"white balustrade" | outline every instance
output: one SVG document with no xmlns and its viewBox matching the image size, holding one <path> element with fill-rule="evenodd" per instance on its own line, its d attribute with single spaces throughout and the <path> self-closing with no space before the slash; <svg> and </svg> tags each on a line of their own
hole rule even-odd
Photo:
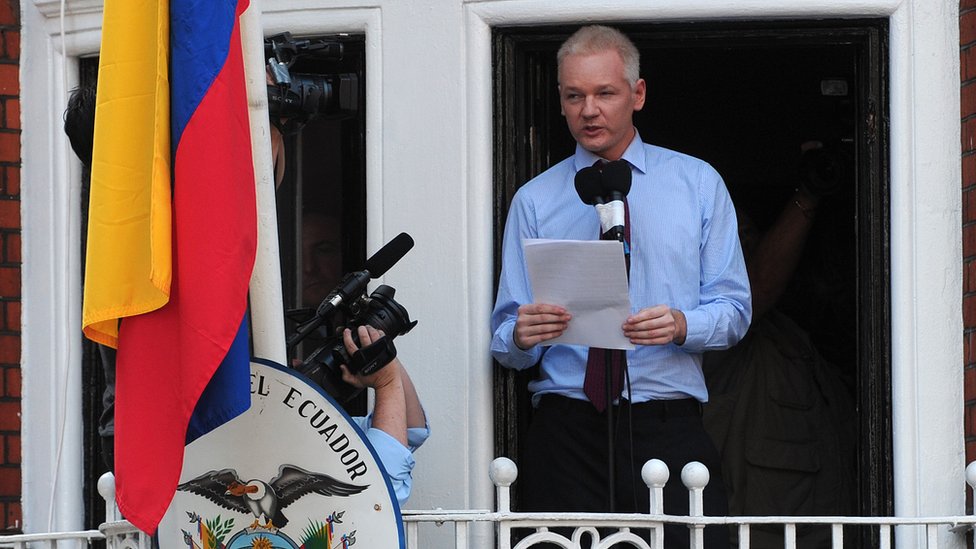
<svg viewBox="0 0 976 549">
<path fill-rule="evenodd" d="M 453 527 L 456 549 L 467 549 L 471 524 L 480 523 L 495 524 L 496 549 L 527 549 L 546 543 L 565 549 L 627 547 L 642 549 L 663 549 L 663 528 L 665 524 L 680 524 L 688 526 L 691 548 L 703 548 L 703 530 L 706 525 L 724 524 L 737 533 L 739 549 L 750 548 L 752 527 L 775 525 L 783 528 L 783 548 L 796 548 L 798 526 L 819 525 L 830 530 L 833 549 L 843 549 L 845 526 L 877 529 L 877 544 L 880 549 L 892 548 L 895 526 L 908 540 L 912 528 L 911 540 L 923 540 L 926 549 L 937 549 L 941 535 L 947 532 L 958 536 L 960 546 L 976 523 L 976 516 L 904 517 L 784 516 L 752 517 L 734 516 L 724 517 L 704 516 L 703 495 L 710 477 L 707 467 L 697 462 L 688 463 L 681 471 L 680 480 L 688 490 L 690 514 L 686 516 L 665 515 L 663 490 L 670 478 L 670 471 L 660 460 L 649 460 L 642 468 L 640 476 L 649 489 L 650 513 L 524 513 L 511 511 L 511 487 L 518 475 L 517 464 L 504 457 L 492 461 L 489 475 L 496 488 L 496 510 L 406 510 L 402 512 L 408 549 L 428 549 L 420 535 L 420 524 Z M 114 503 L 115 481 L 110 472 L 98 480 L 98 490 L 106 502 L 106 521 L 96 530 L 0 536 L 0 548 L 25 549 L 32 548 L 59 549 L 89 545 L 92 541 L 104 539 L 108 549 L 150 549 L 150 538 L 121 518 Z M 966 467 L 966 480 L 972 490 L 976 491 L 976 461 Z M 520 537 L 513 547 L 513 537 Z"/>
</svg>

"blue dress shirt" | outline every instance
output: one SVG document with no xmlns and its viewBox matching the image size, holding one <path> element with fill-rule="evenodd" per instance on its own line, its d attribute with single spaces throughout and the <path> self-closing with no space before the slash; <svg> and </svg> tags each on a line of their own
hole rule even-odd
<svg viewBox="0 0 976 549">
<path fill-rule="evenodd" d="M 381 429 L 372 427 L 372 413 L 364 417 L 356 417 L 352 418 L 364 433 L 374 449 L 391 482 L 398 503 L 402 507 L 409 497 L 412 487 L 412 473 L 415 463 L 412 453 L 422 445 L 428 438 L 430 433 L 429 425 L 422 428 L 407 428 L 407 446 L 403 445 L 395 438 Z"/>
<path fill-rule="evenodd" d="M 622 157 L 632 166 L 632 186 L 627 198 L 630 210 L 631 258 L 629 294 L 632 314 L 652 305 L 666 304 L 685 313 L 688 327 L 684 344 L 640 346 L 627 353 L 632 402 L 692 397 L 704 403 L 708 397 L 701 366 L 702 351 L 730 348 L 746 334 L 752 316 L 750 288 L 739 241 L 734 208 L 721 176 L 704 161 L 667 149 L 643 143 L 637 133 Z M 585 400 L 582 388 L 589 347 L 560 344 L 519 349 L 512 338 L 519 305 L 533 302 L 522 246 L 523 239 L 532 238 L 580 240 L 597 240 L 601 229 L 596 209 L 580 201 L 574 182 L 577 171 L 598 161 L 599 157 L 577 145 L 576 153 L 520 187 L 512 201 L 505 229 L 499 287 L 491 322 L 493 333 L 490 352 L 505 367 L 525 370 L 541 360 L 540 377 L 529 384 L 535 406 L 542 394 L 553 393 Z"/>
</svg>

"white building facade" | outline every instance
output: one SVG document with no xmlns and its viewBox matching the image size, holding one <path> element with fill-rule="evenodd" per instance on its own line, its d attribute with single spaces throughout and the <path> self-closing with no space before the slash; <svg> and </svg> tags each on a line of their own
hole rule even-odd
<svg viewBox="0 0 976 549">
<path fill-rule="evenodd" d="M 264 34 L 288 31 L 299 37 L 343 32 L 366 35 L 366 146 L 367 248 L 373 251 L 402 231 L 410 232 L 417 245 L 382 281 L 405 290 L 399 297 L 420 325 L 397 344 L 425 401 L 434 434 L 417 456 L 415 490 L 408 508 L 487 509 L 494 505 L 488 469 L 493 457 L 493 365 L 488 352 L 489 316 L 493 303 L 493 27 L 685 21 L 887 18 L 890 260 L 893 509 L 898 516 L 963 515 L 965 510 L 963 391 L 962 247 L 961 236 L 958 4 L 939 0 L 746 0 L 732 3 L 714 0 L 470 0 L 386 0 L 358 1 L 262 0 Z M 23 47 L 21 70 L 23 133 L 23 513 L 27 532 L 80 529 L 82 469 L 78 360 L 80 352 L 80 170 L 60 129 L 67 90 L 77 86 L 79 58 L 98 54 L 102 3 L 96 0 L 21 0 Z"/>
</svg>

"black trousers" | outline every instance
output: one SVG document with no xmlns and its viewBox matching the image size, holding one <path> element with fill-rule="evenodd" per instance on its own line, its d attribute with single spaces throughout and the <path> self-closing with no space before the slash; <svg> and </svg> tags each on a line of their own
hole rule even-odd
<svg viewBox="0 0 976 549">
<path fill-rule="evenodd" d="M 705 515 L 724 516 L 729 512 L 722 476 L 720 458 L 702 423 L 699 403 L 693 399 L 629 404 L 626 400 L 614 408 L 615 512 L 649 512 L 649 491 L 639 474 L 646 460 L 657 458 L 667 464 L 670 474 L 664 493 L 665 514 L 688 515 L 690 495 L 680 479 L 681 470 L 688 462 L 699 461 L 709 469 L 710 480 L 704 492 Z M 532 421 L 526 452 L 519 467 L 520 499 L 523 511 L 594 512 L 609 512 L 607 429 L 606 415 L 598 413 L 589 402 L 553 395 L 544 395 Z M 684 525 L 665 525 L 665 544 L 668 549 L 689 546 L 689 530 Z M 727 526 L 708 526 L 705 530 L 705 547 L 710 548 L 729 548 L 729 536 Z"/>
</svg>

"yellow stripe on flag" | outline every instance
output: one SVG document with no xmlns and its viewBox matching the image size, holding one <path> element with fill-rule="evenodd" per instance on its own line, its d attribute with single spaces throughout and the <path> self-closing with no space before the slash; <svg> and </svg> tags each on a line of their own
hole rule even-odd
<svg viewBox="0 0 976 549">
<path fill-rule="evenodd" d="M 172 275 L 171 226 L 171 169 L 168 65 L 169 53 L 169 0 L 105 0 L 102 43 L 98 75 L 83 312 L 83 330 L 88 339 L 117 348 L 119 319 L 158 309 L 168 302 Z"/>
</svg>

